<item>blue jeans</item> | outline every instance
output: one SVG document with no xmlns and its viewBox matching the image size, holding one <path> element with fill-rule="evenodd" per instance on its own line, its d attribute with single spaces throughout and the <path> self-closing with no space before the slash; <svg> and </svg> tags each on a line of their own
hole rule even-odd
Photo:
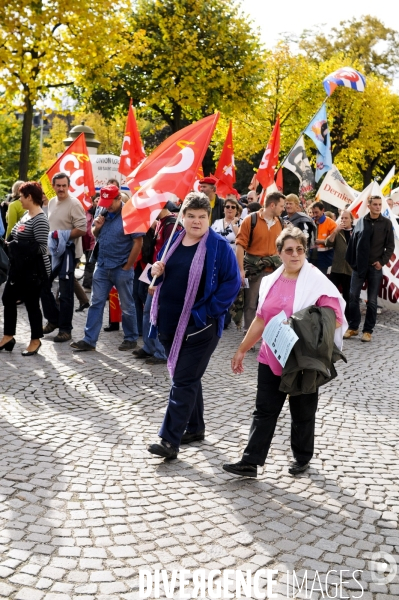
<svg viewBox="0 0 399 600">
<path fill-rule="evenodd" d="M 72 333 L 72 326 L 74 302 L 74 276 L 72 275 L 67 279 L 59 278 L 59 309 L 51 289 L 51 282 L 47 281 L 43 286 L 41 292 L 41 299 L 44 316 L 48 322 L 58 327 L 60 332 Z"/>
<path fill-rule="evenodd" d="M 143 314 L 143 339 L 144 343 L 143 350 L 149 354 L 153 355 L 154 357 L 166 360 L 167 358 L 164 347 L 158 338 L 149 338 L 150 324 L 150 314 L 152 302 L 152 296 L 148 294 L 145 302 Z"/>
<path fill-rule="evenodd" d="M 359 302 L 361 290 L 365 281 L 367 281 L 367 303 L 366 316 L 363 328 L 363 332 L 373 333 L 377 316 L 377 299 L 382 280 L 382 269 L 378 270 L 374 267 L 370 265 L 367 270 L 365 277 L 360 278 L 357 272 L 353 270 L 351 279 L 349 303 L 349 329 L 358 330 L 360 325 L 361 317 Z"/>
<path fill-rule="evenodd" d="M 124 339 L 128 341 L 136 341 L 138 337 L 136 310 L 133 298 L 133 284 L 134 274 L 133 269 L 128 270 L 124 270 L 120 267 L 108 269 L 96 265 L 93 276 L 93 280 L 91 302 L 88 312 L 85 330 L 84 341 L 92 346 L 96 345 L 102 327 L 104 307 L 113 286 L 117 287 L 122 313 L 122 326 L 124 334 Z"/>
<path fill-rule="evenodd" d="M 148 284 L 145 283 L 139 280 L 142 270 L 141 266 L 139 266 L 134 270 L 133 297 L 135 302 L 137 318 L 138 332 L 141 337 L 143 333 L 143 311 L 147 296 Z"/>
</svg>

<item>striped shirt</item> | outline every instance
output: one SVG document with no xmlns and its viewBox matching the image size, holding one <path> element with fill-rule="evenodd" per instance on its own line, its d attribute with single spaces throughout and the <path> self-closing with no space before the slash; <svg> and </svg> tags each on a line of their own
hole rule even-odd
<svg viewBox="0 0 399 600">
<path fill-rule="evenodd" d="M 27 211 L 20 220 L 13 228 L 11 234 L 14 240 L 36 241 L 39 245 L 39 253 L 43 255 L 43 260 L 48 276 L 51 274 L 51 265 L 50 258 L 48 254 L 48 245 L 49 223 L 46 216 L 42 211 L 33 217 L 31 217 Z"/>
</svg>

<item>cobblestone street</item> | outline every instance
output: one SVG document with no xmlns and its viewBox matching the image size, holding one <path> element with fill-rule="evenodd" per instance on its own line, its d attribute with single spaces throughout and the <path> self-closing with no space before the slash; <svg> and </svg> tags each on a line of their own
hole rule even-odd
<svg viewBox="0 0 399 600">
<path fill-rule="evenodd" d="M 399 423 L 399 313 L 382 311 L 371 344 L 361 344 L 359 337 L 345 342 L 344 350 L 349 364 L 338 363 L 339 377 L 321 390 L 316 432 L 316 448 L 310 471 L 294 478 L 287 473 L 290 458 L 288 402 L 284 407 L 266 464 L 257 480 L 235 478 L 222 471 L 222 464 L 239 458 L 247 440 L 256 389 L 256 352 L 248 353 L 244 375 L 234 376 L 229 361 L 243 334 L 229 328 L 218 347 L 203 380 L 207 428 L 205 442 L 182 447 L 178 460 L 167 462 L 148 454 L 145 446 L 155 439 L 166 405 L 169 382 L 166 366 L 150 366 L 117 349 L 123 332 L 101 333 L 96 352 L 73 353 L 68 344 L 53 344 L 54 333 L 45 337 L 39 355 L 27 358 L 20 356 L 30 335 L 24 306 L 18 308 L 18 342 L 12 353 L 1 352 L 0 511 L 0 597 L 16 600 L 127 600 L 139 598 L 139 569 L 245 570 L 277 569 L 273 591 L 280 600 L 293 597 L 291 573 L 295 570 L 298 581 L 307 573 L 308 598 L 315 600 L 325 597 L 389 600 L 399 599 L 399 574 L 378 583 L 371 561 L 373 553 L 389 553 L 393 562 L 399 563 L 399 444 L 398 439 Z M 87 313 L 75 313 L 73 339 L 81 339 Z M 341 570 L 345 570 L 341 589 L 331 585 L 327 597 L 325 575 L 334 568 L 337 572 L 329 575 L 329 583 L 339 582 Z M 314 586 L 316 571 L 322 585 Z M 298 597 L 305 598 L 306 583 Z"/>
</svg>

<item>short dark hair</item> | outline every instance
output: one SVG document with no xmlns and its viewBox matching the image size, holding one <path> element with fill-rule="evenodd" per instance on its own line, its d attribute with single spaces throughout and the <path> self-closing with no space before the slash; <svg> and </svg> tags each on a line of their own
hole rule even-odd
<svg viewBox="0 0 399 600">
<path fill-rule="evenodd" d="M 210 202 L 208 198 L 204 193 L 198 192 L 190 192 L 184 200 L 183 205 L 183 215 L 187 214 L 185 213 L 190 209 L 197 210 L 202 209 L 207 211 L 208 215 L 212 214 L 211 213 L 211 206 Z"/>
<path fill-rule="evenodd" d="M 279 192 L 271 192 L 273 193 L 269 193 L 266 197 L 265 206 L 266 208 L 272 204 L 277 204 L 279 203 L 281 199 L 285 199 L 285 195 Z"/>
<path fill-rule="evenodd" d="M 322 211 L 326 210 L 324 204 L 320 201 L 316 201 L 311 204 L 310 208 L 317 208 Z"/>
<path fill-rule="evenodd" d="M 224 200 L 224 208 L 228 202 L 232 203 L 235 207 L 238 214 L 239 215 L 241 214 L 242 210 L 242 208 L 236 199 L 229 198 Z"/>
<path fill-rule="evenodd" d="M 253 213 L 259 211 L 262 207 L 260 203 L 258 202 L 250 202 L 247 207 L 248 214 Z"/>
<path fill-rule="evenodd" d="M 70 184 L 70 178 L 66 173 L 62 172 L 58 172 L 52 177 L 52 181 L 51 182 L 53 186 L 56 180 L 66 178 L 68 182 L 68 187 Z"/>
<path fill-rule="evenodd" d="M 106 185 L 115 185 L 119 188 L 120 188 L 120 184 L 117 179 L 112 178 L 107 181 Z"/>
<path fill-rule="evenodd" d="M 31 195 L 33 203 L 41 207 L 43 204 L 43 191 L 41 185 L 37 182 L 33 181 L 29 181 L 22 184 L 19 189 L 19 194 L 22 194 L 26 198 Z"/>
</svg>

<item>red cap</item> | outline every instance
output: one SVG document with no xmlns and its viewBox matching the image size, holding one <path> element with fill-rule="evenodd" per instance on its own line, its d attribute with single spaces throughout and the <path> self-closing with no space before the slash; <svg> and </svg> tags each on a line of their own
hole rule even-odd
<svg viewBox="0 0 399 600">
<path fill-rule="evenodd" d="M 106 208 L 110 207 L 114 199 L 119 195 L 120 191 L 118 187 L 114 185 L 110 185 L 103 187 L 100 191 L 100 199 L 97 205 Z"/>
<path fill-rule="evenodd" d="M 205 184 L 216 185 L 217 183 L 217 179 L 211 176 L 207 176 L 209 177 L 205 177 L 199 180 L 199 184 Z"/>
</svg>

